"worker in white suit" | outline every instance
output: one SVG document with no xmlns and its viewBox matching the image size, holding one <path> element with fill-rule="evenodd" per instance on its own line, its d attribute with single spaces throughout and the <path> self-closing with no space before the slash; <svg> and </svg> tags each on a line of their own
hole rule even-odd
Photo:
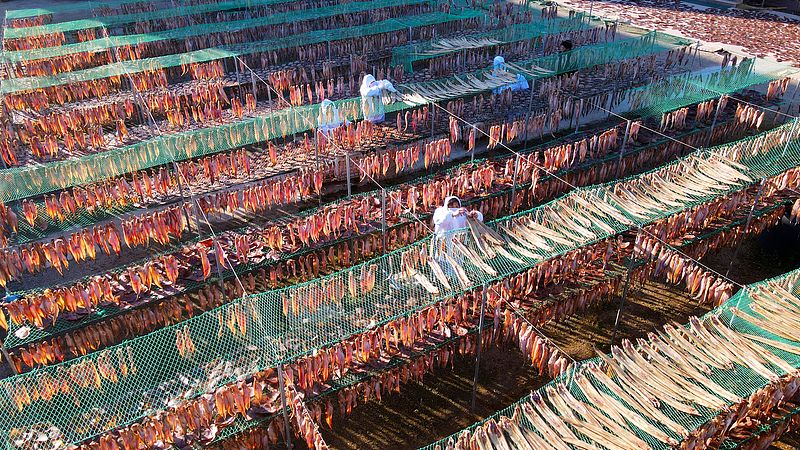
<svg viewBox="0 0 800 450">
<path fill-rule="evenodd" d="M 467 221 L 468 216 L 483 222 L 483 216 L 481 212 L 476 210 L 469 211 L 461 205 L 460 199 L 455 196 L 449 196 L 445 198 L 443 206 L 436 209 L 433 216 L 434 234 L 434 244 L 436 248 L 435 256 L 440 265 L 449 272 L 452 270 L 441 252 L 445 252 L 459 263 L 463 261 L 464 256 L 459 252 L 454 252 L 452 241 L 454 237 L 463 233 L 468 226 Z"/>
<path fill-rule="evenodd" d="M 360 93 L 362 100 L 362 109 L 365 120 L 369 120 L 374 123 L 379 123 L 384 121 L 385 117 L 382 99 L 381 98 L 381 92 L 385 90 L 393 92 L 397 92 L 390 81 L 386 80 L 377 81 L 373 75 L 369 74 L 363 78 L 360 89 Z"/>
<path fill-rule="evenodd" d="M 326 135 L 332 130 L 338 127 L 346 124 L 346 122 L 341 119 L 339 112 L 333 101 L 325 98 L 321 104 L 317 121 L 317 126 L 318 130 Z"/>
<path fill-rule="evenodd" d="M 529 85 L 527 81 L 523 75 L 517 73 L 517 82 L 513 84 L 507 86 L 503 86 L 495 89 L 494 92 L 497 94 L 507 89 L 511 89 L 513 91 L 528 89 Z M 493 65 L 493 73 L 497 75 L 500 71 L 507 72 L 504 57 L 498 55 L 494 58 Z"/>
<path fill-rule="evenodd" d="M 483 221 L 483 216 L 481 212 L 476 210 L 469 211 L 461 206 L 460 198 L 454 196 L 449 196 L 445 198 L 444 205 L 436 209 L 433 216 L 434 232 L 439 235 L 445 232 L 462 229 L 468 227 L 467 221 L 467 217 L 475 218 L 480 221 Z"/>
</svg>

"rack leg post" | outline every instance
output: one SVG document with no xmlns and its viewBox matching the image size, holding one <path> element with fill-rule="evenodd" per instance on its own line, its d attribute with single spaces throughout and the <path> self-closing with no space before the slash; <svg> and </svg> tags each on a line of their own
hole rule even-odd
<svg viewBox="0 0 800 450">
<path fill-rule="evenodd" d="M 285 428 L 285 437 L 287 448 L 290 450 L 292 450 L 291 431 L 290 422 L 285 393 L 284 373 L 283 363 L 278 363 L 278 372 L 281 401 Z"/>
<path fill-rule="evenodd" d="M 745 226 L 744 230 L 748 229 L 756 206 L 763 192 L 766 183 L 766 179 L 762 179 L 756 196 L 750 210 Z M 737 245 L 726 272 L 724 277 L 728 278 L 738 254 L 739 251 L 744 240 L 744 235 L 737 244 Z"/>
<path fill-rule="evenodd" d="M 351 179 L 351 175 L 350 171 L 351 169 L 350 158 L 349 154 L 345 154 L 346 164 L 346 178 L 348 197 L 352 197 Z"/>
<path fill-rule="evenodd" d="M 625 284 L 623 289 L 623 293 L 621 297 L 620 303 L 616 317 L 614 327 L 609 345 L 613 345 L 614 340 L 617 332 L 619 323 L 621 318 L 622 312 L 628 291 L 633 264 L 635 258 L 635 254 L 631 254 L 627 272 Z M 641 233 L 641 227 L 637 232 L 636 239 L 638 240 L 639 233 Z"/>
<path fill-rule="evenodd" d="M 712 135 L 713 135 L 713 131 L 716 125 L 720 111 L 720 107 L 722 103 L 722 99 L 724 98 L 724 95 L 719 98 L 714 118 L 706 140 L 705 147 L 708 147 L 710 143 Z"/>
<path fill-rule="evenodd" d="M 382 248 L 384 256 L 387 252 L 387 234 L 386 213 L 387 209 L 386 206 L 386 190 L 381 188 L 381 216 L 382 238 Z"/>
<path fill-rule="evenodd" d="M 482 349 L 482 333 L 484 324 L 486 303 L 487 301 L 487 293 L 488 289 L 487 284 L 484 283 L 482 293 L 481 311 L 478 328 L 477 353 L 476 357 L 474 381 L 471 402 L 471 411 L 474 412 L 476 404 L 477 385 L 479 372 L 479 367 Z"/>
<path fill-rule="evenodd" d="M 616 174 L 617 179 L 621 171 L 621 166 L 625 148 L 629 138 L 632 124 L 631 120 L 627 120 L 625 134 L 622 145 L 620 148 L 620 154 L 618 160 L 618 164 Z"/>
</svg>

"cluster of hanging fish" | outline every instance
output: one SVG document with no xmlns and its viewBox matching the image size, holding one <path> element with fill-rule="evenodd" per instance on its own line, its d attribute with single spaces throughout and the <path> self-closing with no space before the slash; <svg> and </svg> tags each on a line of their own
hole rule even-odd
<svg viewBox="0 0 800 450">
<path fill-rule="evenodd" d="M 416 133 L 417 127 L 427 123 L 429 114 L 428 106 L 424 106 L 424 107 L 411 110 L 406 110 L 405 113 L 401 112 L 397 112 L 396 123 L 398 132 L 402 133 L 406 133 L 410 126 L 413 132 Z"/>
<path fill-rule="evenodd" d="M 715 109 L 716 99 L 711 99 L 704 102 L 697 103 L 697 110 L 695 118 L 695 122 L 701 122 L 706 121 L 712 118 L 715 113 Z M 723 112 L 726 101 L 722 101 L 719 106 L 719 110 Z"/>
<path fill-rule="evenodd" d="M 736 110 L 734 118 L 735 122 L 744 124 L 747 126 L 754 127 L 759 130 L 765 117 L 765 110 L 750 105 L 739 103 Z"/>
<path fill-rule="evenodd" d="M 428 169 L 430 166 L 443 164 L 449 160 L 452 148 L 451 142 L 446 138 L 444 138 L 425 143 L 424 164 L 425 169 Z"/>
<path fill-rule="evenodd" d="M 664 113 L 658 131 L 663 132 L 667 130 L 683 129 L 685 126 L 688 113 L 688 107 L 684 107 L 673 111 Z"/>
<path fill-rule="evenodd" d="M 667 282 L 676 285 L 685 281 L 687 291 L 701 304 L 710 303 L 715 306 L 722 304 L 732 296 L 734 288 L 733 284 L 725 279 L 677 251 L 663 244 L 654 237 L 641 234 L 636 241 L 634 253 L 635 258 L 653 259 L 655 264 L 653 276 L 657 278 L 664 276 Z"/>
<path fill-rule="evenodd" d="M 21 277 L 24 270 L 32 274 L 43 270 L 49 266 L 57 270 L 63 276 L 63 271 L 69 269 L 68 254 L 77 263 L 88 258 L 95 259 L 97 253 L 96 248 L 100 248 L 110 256 L 112 251 L 116 256 L 120 256 L 121 246 L 120 232 L 112 222 L 108 224 L 93 226 L 91 231 L 87 228 L 75 233 L 71 233 L 69 239 L 63 236 L 43 243 L 38 242 L 20 245 L 13 248 L 0 251 L 0 286 L 4 286 L 13 279 L 21 282 Z"/>
<path fill-rule="evenodd" d="M 27 407 L 40 401 L 48 403 L 60 395 L 69 395 L 74 402 L 78 405 L 77 388 L 88 389 L 102 389 L 103 380 L 116 383 L 136 374 L 138 370 L 134 362 L 134 356 L 131 346 L 126 346 L 115 351 L 107 350 L 101 353 L 95 360 L 87 359 L 75 364 L 67 366 L 59 366 L 54 373 L 44 371 L 34 378 L 20 379 L 15 382 L 3 381 L 0 385 L 5 393 L 12 409 L 6 411 L 13 414 L 14 410 L 21 412 Z M 17 429 L 9 430 L 11 436 L 21 437 L 25 431 Z"/>
<path fill-rule="evenodd" d="M 88 325 L 71 332 L 58 336 L 9 351 L 9 358 L 21 374 L 26 367 L 31 369 L 41 366 L 45 366 L 71 358 L 86 355 L 120 343 L 128 339 L 146 334 L 170 325 L 182 322 L 185 316 L 189 318 L 218 307 L 224 303 L 223 294 L 214 284 L 198 291 L 198 299 L 196 304 L 185 295 L 180 298 L 174 296 L 166 300 L 152 304 L 151 308 L 130 310 L 128 314 L 114 316 L 106 321 Z M 237 284 L 235 288 L 226 282 L 227 298 L 242 298 L 241 286 Z M 246 279 L 251 293 L 255 291 L 255 279 L 251 273 Z M 180 270 L 186 270 L 183 265 Z"/>
<path fill-rule="evenodd" d="M 785 78 L 778 80 L 771 81 L 768 85 L 766 96 L 766 100 L 770 101 L 774 99 L 779 96 L 783 96 L 786 92 L 789 86 L 791 81 L 791 77 L 785 77 Z"/>
<path fill-rule="evenodd" d="M 308 448 L 318 450 L 325 450 L 329 448 L 324 441 L 318 427 L 305 405 L 303 400 L 304 396 L 297 391 L 290 378 L 285 382 L 285 396 L 292 412 L 292 423 L 296 429 L 304 439 Z"/>
</svg>

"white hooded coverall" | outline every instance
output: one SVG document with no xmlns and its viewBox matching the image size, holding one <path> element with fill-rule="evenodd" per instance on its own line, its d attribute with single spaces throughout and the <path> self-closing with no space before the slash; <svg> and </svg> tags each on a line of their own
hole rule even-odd
<svg viewBox="0 0 800 450">
<path fill-rule="evenodd" d="M 445 198 L 443 206 L 437 208 L 434 213 L 433 218 L 435 244 L 436 248 L 435 257 L 443 267 L 449 267 L 444 257 L 439 252 L 443 251 L 446 252 L 457 261 L 463 260 L 463 255 L 454 253 L 452 241 L 453 237 L 462 233 L 455 231 L 464 229 L 468 227 L 467 220 L 467 214 L 463 214 L 458 216 L 453 216 L 460 208 L 448 208 L 447 205 L 453 199 L 457 200 L 461 208 L 461 203 L 459 198 L 455 196 L 449 196 Z M 476 210 L 477 219 L 482 222 L 484 217 L 481 212 Z"/>
<path fill-rule="evenodd" d="M 377 81 L 373 75 L 367 74 L 362 81 L 360 89 L 360 93 L 362 100 L 362 109 L 365 120 L 369 120 L 374 123 L 379 123 L 384 121 L 385 117 L 383 103 L 381 99 L 381 90 L 387 90 L 393 92 L 397 92 L 390 81 L 386 80 Z"/>
<path fill-rule="evenodd" d="M 319 112 L 317 128 L 321 132 L 327 135 L 332 130 L 346 123 L 341 118 L 338 110 L 333 101 L 326 99 L 321 103 L 321 106 Z"/>
</svg>

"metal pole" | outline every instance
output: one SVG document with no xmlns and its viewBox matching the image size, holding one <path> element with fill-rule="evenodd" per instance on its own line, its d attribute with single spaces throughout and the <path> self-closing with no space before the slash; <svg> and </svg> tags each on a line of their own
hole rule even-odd
<svg viewBox="0 0 800 450">
<path fill-rule="evenodd" d="M 719 98 L 714 118 L 706 140 L 705 147 L 708 147 L 710 143 L 713 132 L 714 129 L 717 122 L 720 111 L 720 107 L 722 103 L 722 99 L 724 98 L 724 95 Z"/>
<path fill-rule="evenodd" d="M 431 116 L 431 140 L 434 136 L 434 127 L 436 115 L 436 111 L 435 102 L 431 102 L 431 108 L 430 106 Z"/>
<path fill-rule="evenodd" d="M 240 101 L 243 101 L 243 96 L 241 87 L 242 85 L 240 77 L 239 69 L 239 65 L 238 61 L 234 58 L 233 62 L 235 69 L 237 84 L 237 88 L 239 96 Z"/>
<path fill-rule="evenodd" d="M 767 180 L 765 178 L 761 180 L 759 189 L 750 211 L 744 228 L 745 232 L 749 227 L 755 208 L 760 198 Z M 726 272 L 725 276 L 727 279 L 729 275 L 737 256 L 744 238 L 744 233 L 742 233 L 742 238 L 737 245 Z"/>
<path fill-rule="evenodd" d="M 381 189 L 381 209 L 382 213 L 381 217 L 382 237 L 382 244 L 383 254 L 385 255 L 387 252 L 386 246 L 387 236 L 386 232 L 387 228 L 386 219 L 386 193 L 385 189 Z"/>
<path fill-rule="evenodd" d="M 177 182 L 182 201 L 185 205 L 186 201 L 181 179 L 182 177 L 182 172 L 180 172 L 179 168 L 173 157 L 172 162 L 174 172 L 175 170 Z M 190 219 L 188 212 L 186 208 L 182 208 L 188 227 L 190 232 L 193 232 Z M 199 235 L 199 229 L 198 232 Z"/>
<path fill-rule="evenodd" d="M 487 286 L 484 282 L 483 286 L 481 307 L 481 311 L 478 328 L 478 334 L 477 351 L 475 367 L 475 371 L 471 404 L 471 412 L 475 411 L 478 378 L 479 372 L 479 366 L 482 348 L 482 334 L 484 323 L 485 311 L 487 299 Z"/>
<path fill-rule="evenodd" d="M 197 228 L 197 233 L 199 237 L 201 235 L 200 218 L 199 219 L 201 209 L 197 200 L 197 199 L 193 198 L 192 201 L 193 205 L 196 210 L 195 215 L 195 224 Z"/>
<path fill-rule="evenodd" d="M 273 108 L 271 90 L 271 88 L 268 84 L 267 86 L 268 100 L 269 108 L 269 112 L 271 113 L 274 111 Z"/>
<path fill-rule="evenodd" d="M 628 141 L 632 124 L 631 120 L 627 120 L 627 123 L 623 143 L 620 149 L 620 153 L 618 161 L 618 165 L 615 177 L 619 178 L 619 174 L 621 169 L 622 160 L 624 152 L 625 147 Z"/>
<path fill-rule="evenodd" d="M 513 214 L 514 204 L 517 182 L 518 167 L 520 166 L 520 156 L 518 153 L 515 158 L 513 175 L 512 180 L 512 192 L 511 196 L 510 209 Z"/>
<path fill-rule="evenodd" d="M 792 127 L 792 131 L 790 133 L 783 151 L 782 154 L 782 158 L 784 157 L 788 149 L 790 142 L 792 142 L 798 123 L 799 119 L 794 119 L 794 123 Z"/>
<path fill-rule="evenodd" d="M 316 168 L 317 173 L 321 172 L 320 171 L 319 155 L 318 130 L 314 130 L 314 137 Z M 320 192 L 318 193 L 319 205 L 321 208 L 322 204 L 322 191 L 321 193 L 322 186 L 320 186 Z"/>
<path fill-rule="evenodd" d="M 221 252 L 224 251 L 218 241 L 215 235 L 212 235 L 215 255 L 215 259 L 217 263 L 217 267 L 219 279 L 219 283 L 222 293 L 223 302 L 227 302 L 227 294 L 224 283 L 223 268 L 223 262 L 220 257 Z M 208 224 L 210 231 L 211 229 L 210 223 Z"/>
<path fill-rule="evenodd" d="M 700 41 L 698 40 L 696 45 L 694 54 L 692 60 L 692 70 L 694 67 L 695 61 L 696 59 L 700 44 Z"/>
<path fill-rule="evenodd" d="M 17 369 L 15 364 L 13 362 L 5 346 L 5 342 L 1 342 L 3 343 L 0 343 L 0 351 L 5 358 L 11 368 L 11 369 L 14 374 L 15 375 L 19 375 L 20 373 Z M 4 314 L 1 311 L 0 314 Z"/>
<path fill-rule="evenodd" d="M 257 93 L 255 75 L 252 69 L 250 69 L 251 78 L 252 90 L 253 96 L 255 101 L 257 101 Z"/>
<path fill-rule="evenodd" d="M 291 434 L 290 422 L 285 393 L 284 376 L 284 372 L 283 363 L 278 363 L 278 372 L 280 392 L 282 408 L 285 426 L 285 437 L 287 448 L 290 450 L 292 449 Z"/>
<path fill-rule="evenodd" d="M 475 150 L 475 146 L 474 139 L 473 140 L 471 151 L 470 160 L 470 164 L 474 163 Z M 471 134 L 475 134 L 477 138 L 476 128 L 478 128 L 473 125 L 471 130 L 470 131 Z M 468 141 L 469 143 L 469 139 L 468 137 Z"/>
<path fill-rule="evenodd" d="M 353 191 L 351 187 L 350 186 L 350 155 L 345 153 L 344 158 L 347 168 L 347 196 L 350 197 L 353 195 Z"/>
<path fill-rule="evenodd" d="M 528 110 L 526 114 L 525 133 L 525 137 L 524 148 L 527 148 L 528 142 L 530 138 L 530 128 L 529 130 L 530 117 L 532 114 L 532 105 L 534 97 L 534 93 L 536 81 L 536 79 L 533 79 L 530 84 L 531 93 L 529 101 L 529 106 Z"/>
<path fill-rule="evenodd" d="M 634 260 L 635 260 L 635 255 L 636 254 L 632 253 L 630 259 L 627 272 L 626 279 L 618 311 L 616 317 L 614 327 L 609 345 L 613 345 L 613 344 L 621 317 L 622 311 L 627 294 Z M 638 228 L 635 240 L 638 240 L 638 237 L 641 232 L 641 227 Z"/>
</svg>

